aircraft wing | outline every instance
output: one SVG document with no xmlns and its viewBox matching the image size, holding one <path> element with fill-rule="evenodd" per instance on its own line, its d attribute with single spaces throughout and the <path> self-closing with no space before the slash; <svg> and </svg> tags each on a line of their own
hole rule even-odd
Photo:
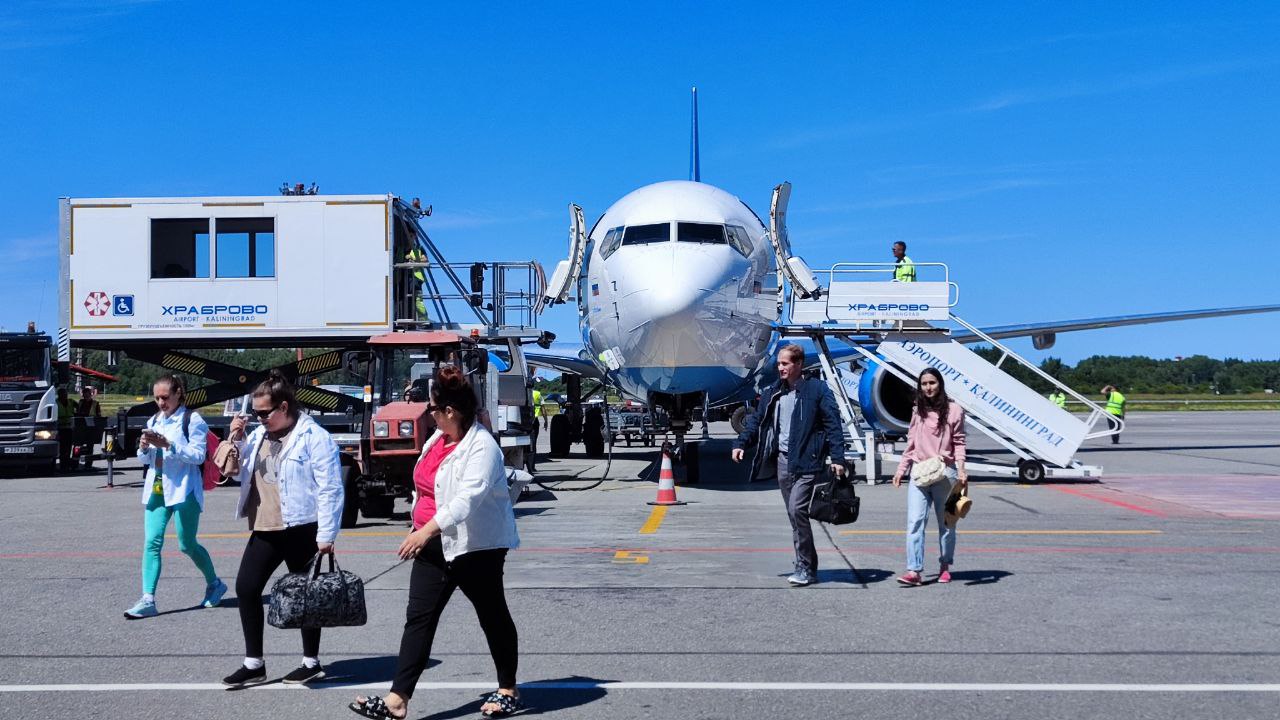
<svg viewBox="0 0 1280 720">
<path fill-rule="evenodd" d="M 529 365 L 554 371 L 571 373 L 598 380 L 602 378 L 602 374 L 594 363 L 582 357 L 583 346 L 578 343 L 552 343 L 550 348 L 545 350 L 536 346 L 526 346 L 524 354 L 526 361 Z"/>
<path fill-rule="evenodd" d="M 983 332 L 995 339 L 1022 337 L 1034 337 L 1037 347 L 1052 345 L 1053 336 L 1059 333 L 1124 326 L 1226 316 L 1274 312 L 1280 311 L 1280 305 L 1251 306 L 1140 314 L 1039 323 L 997 326 L 981 328 Z M 961 330 L 952 334 L 952 340 L 963 343 L 983 342 L 982 338 L 971 332 Z"/>
</svg>

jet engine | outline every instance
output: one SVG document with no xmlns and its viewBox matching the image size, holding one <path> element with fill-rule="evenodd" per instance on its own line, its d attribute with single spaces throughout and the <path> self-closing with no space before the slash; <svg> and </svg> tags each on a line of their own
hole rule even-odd
<svg viewBox="0 0 1280 720">
<path fill-rule="evenodd" d="M 906 383 L 877 363 L 865 361 L 861 363 L 852 363 L 849 369 L 842 368 L 838 370 L 844 390 L 853 403 L 859 406 L 864 417 L 877 433 L 889 439 L 904 437 L 908 430 L 914 402 L 914 389 Z"/>
</svg>

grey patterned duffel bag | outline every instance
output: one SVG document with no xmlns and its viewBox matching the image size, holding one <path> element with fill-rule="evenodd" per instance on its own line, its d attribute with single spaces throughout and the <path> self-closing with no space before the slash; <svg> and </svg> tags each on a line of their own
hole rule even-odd
<svg viewBox="0 0 1280 720">
<path fill-rule="evenodd" d="M 329 553 L 329 571 L 320 573 L 322 555 L 318 552 L 305 572 L 285 574 L 273 585 L 267 620 L 272 626 L 283 629 L 315 628 L 365 625 L 367 618 L 363 582 L 359 576 L 339 568 L 334 554 Z"/>
</svg>

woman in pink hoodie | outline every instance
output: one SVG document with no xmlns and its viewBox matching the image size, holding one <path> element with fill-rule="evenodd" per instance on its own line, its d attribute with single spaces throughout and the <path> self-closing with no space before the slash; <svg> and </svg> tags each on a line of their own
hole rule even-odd
<svg viewBox="0 0 1280 720">
<path fill-rule="evenodd" d="M 922 584 L 925 534 L 929 507 L 933 506 L 938 522 L 940 549 L 939 583 L 949 583 L 951 579 L 949 569 L 952 564 L 957 531 L 944 522 L 946 501 L 956 483 L 960 489 L 967 488 L 965 414 L 961 407 L 948 399 L 942 374 L 931 366 L 920 373 L 917 383 L 915 408 L 910 421 L 907 446 L 893 480 L 895 488 L 900 486 L 905 474 L 912 473 L 908 489 L 907 522 L 907 571 L 896 580 L 903 585 L 918 586 Z M 941 459 L 946 477 L 920 488 L 913 466 L 935 457 Z"/>
</svg>

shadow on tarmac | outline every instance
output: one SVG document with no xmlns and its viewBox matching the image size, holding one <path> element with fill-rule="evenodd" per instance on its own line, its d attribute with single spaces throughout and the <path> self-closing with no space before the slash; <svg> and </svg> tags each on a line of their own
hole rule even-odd
<svg viewBox="0 0 1280 720">
<path fill-rule="evenodd" d="M 962 582 L 966 585 L 977 585 L 992 584 L 998 582 L 1002 579 L 1014 575 L 1011 572 L 1002 570 L 970 570 L 968 571 L 954 571 L 951 573 L 953 582 Z"/>
<path fill-rule="evenodd" d="M 610 681 L 582 676 L 565 677 L 535 681 L 521 687 L 520 692 L 527 709 L 520 713 L 521 717 L 555 712 L 581 706 L 602 699 L 606 694 L 606 689 L 590 686 Z M 448 720 L 454 718 L 474 716 L 478 712 L 484 698 L 489 694 L 484 692 L 475 700 L 462 704 L 455 708 L 420 716 L 420 720 Z M 584 686 L 579 688 L 551 687 L 538 687 L 542 685 L 552 686 L 580 683 Z"/>
<path fill-rule="evenodd" d="M 396 654 L 338 660 L 325 665 L 326 678 L 314 685 L 321 689 L 326 684 L 365 684 L 386 682 L 389 686 L 395 674 L 398 659 Z M 431 658 L 428 662 L 428 669 L 442 664 L 439 659 Z"/>
</svg>

